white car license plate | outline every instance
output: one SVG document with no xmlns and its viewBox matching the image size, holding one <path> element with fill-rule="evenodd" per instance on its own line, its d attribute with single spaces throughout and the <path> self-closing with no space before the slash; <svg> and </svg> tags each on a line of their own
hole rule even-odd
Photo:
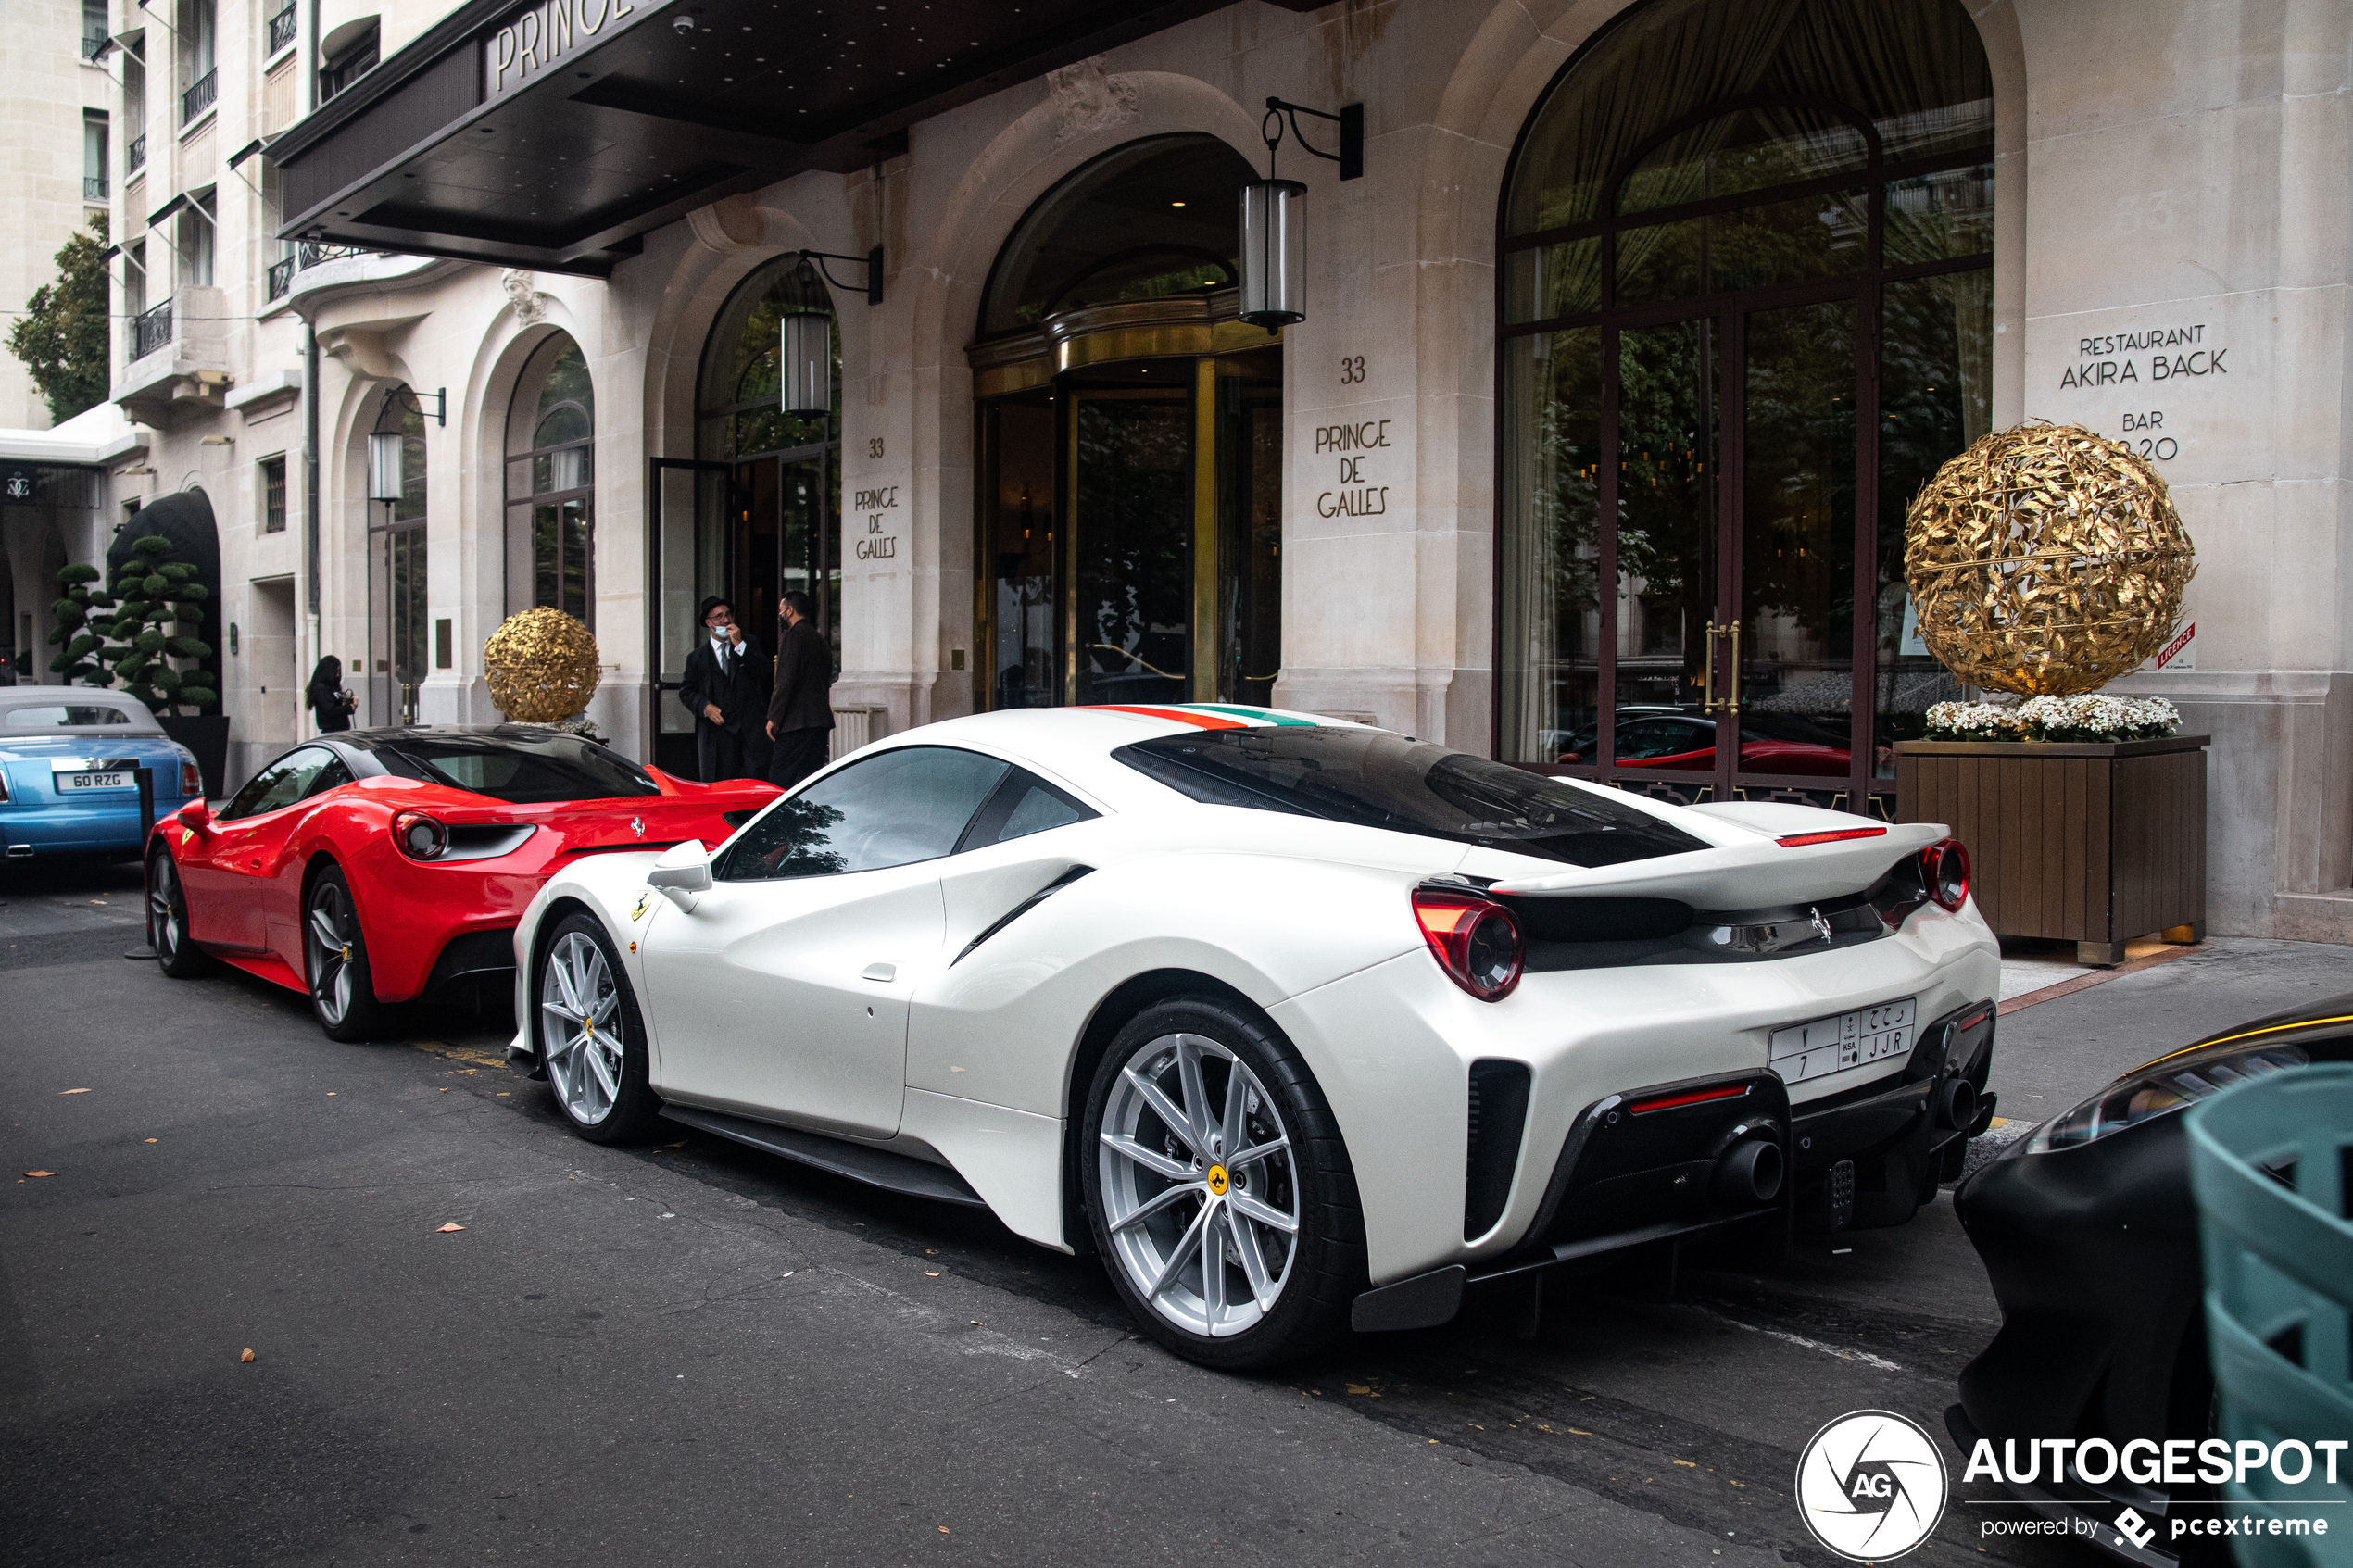
<svg viewBox="0 0 2353 1568">
<path fill-rule="evenodd" d="M 68 792 L 136 788 L 136 780 L 131 771 L 84 771 L 61 774 L 57 777 Z"/>
<path fill-rule="evenodd" d="M 1774 1032 L 1770 1039 L 1770 1063 L 1786 1083 L 1794 1083 L 1908 1053 L 1915 1041 L 1916 998 L 1907 998 L 1806 1022 Z"/>
</svg>

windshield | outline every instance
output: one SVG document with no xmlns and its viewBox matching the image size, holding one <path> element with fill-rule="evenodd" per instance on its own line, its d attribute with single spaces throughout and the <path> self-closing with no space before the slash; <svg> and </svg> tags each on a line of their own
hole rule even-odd
<svg viewBox="0 0 2353 1568">
<path fill-rule="evenodd" d="M 535 804 L 660 795 L 660 788 L 643 770 L 610 750 L 573 735 L 501 733 L 436 734 L 410 732 L 373 739 L 371 748 L 392 773 L 449 785 L 511 804 Z"/>
<path fill-rule="evenodd" d="M 1135 743 L 1113 751 L 1113 757 L 1199 801 L 1303 815 L 1499 848 L 1580 866 L 1603 866 L 1702 849 L 1708 845 L 1602 789 L 1545 776 L 1426 743 L 1372 730 L 1289 726 L 1197 733 Z"/>
</svg>

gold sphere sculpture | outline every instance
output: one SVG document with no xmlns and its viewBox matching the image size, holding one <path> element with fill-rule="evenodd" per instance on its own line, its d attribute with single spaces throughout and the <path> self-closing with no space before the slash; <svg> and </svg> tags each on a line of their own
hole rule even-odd
<svg viewBox="0 0 2353 1568">
<path fill-rule="evenodd" d="M 1906 513 L 1906 579 L 1918 608 L 1919 630 L 1930 652 L 1962 680 L 1984 687 L 2033 696 L 2086 693 L 2135 668 L 2161 648 L 2181 615 L 2184 587 L 2195 573 L 2195 553 L 2160 474 L 2125 445 L 2074 424 L 2036 424 L 1987 433 L 1946 463 L 1915 497 Z"/>
<path fill-rule="evenodd" d="M 557 724 L 584 711 L 600 681 L 599 652 L 593 635 L 581 621 L 559 609 L 543 606 L 508 618 L 486 641 L 484 649 L 487 681 L 493 702 L 510 721 Z"/>
</svg>

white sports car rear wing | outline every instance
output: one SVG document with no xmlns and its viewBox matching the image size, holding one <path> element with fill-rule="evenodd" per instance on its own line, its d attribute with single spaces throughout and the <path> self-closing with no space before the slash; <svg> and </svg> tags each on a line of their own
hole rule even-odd
<svg viewBox="0 0 2353 1568">
<path fill-rule="evenodd" d="M 1753 840 L 1610 866 L 1569 869 L 1558 873 L 1506 880 L 1488 889 L 1497 895 L 1541 897 L 1592 895 L 1671 898 L 1702 909 L 1751 909 L 1849 895 L 1868 889 L 1895 863 L 1944 836 L 1946 829 L 1937 824 L 1862 824 L 1849 815 L 1843 822 L 1773 835 L 1760 833 Z"/>
</svg>

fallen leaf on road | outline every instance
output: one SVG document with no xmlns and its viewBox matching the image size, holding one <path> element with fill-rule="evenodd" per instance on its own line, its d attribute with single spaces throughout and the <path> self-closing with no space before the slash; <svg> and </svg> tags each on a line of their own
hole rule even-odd
<svg viewBox="0 0 2353 1568">
<path fill-rule="evenodd" d="M 158 1143 L 158 1139 L 150 1137 L 143 1140 L 145 1143 L 151 1144 Z"/>
<path fill-rule="evenodd" d="M 936 1278 L 940 1276 L 937 1272 L 930 1271 L 926 1271 L 926 1276 Z M 44 1174 L 47 1173 L 28 1173 L 31 1174 Z"/>
<path fill-rule="evenodd" d="M 436 1092 L 442 1092 L 444 1093 L 450 1092 L 448 1087 L 445 1086 L 438 1088 Z"/>
<path fill-rule="evenodd" d="M 1688 1468 L 1697 1468 L 1694 1462 L 1679 1460 L 1675 1460 L 1671 1462 L 1678 1466 Z"/>
<path fill-rule="evenodd" d="M 257 1360 L 256 1353 L 252 1348 L 247 1348 L 243 1350 L 239 1359 L 241 1363 L 251 1363 Z"/>
<path fill-rule="evenodd" d="M 22 1173 L 25 1177 L 38 1178 L 53 1176 L 55 1173 L 45 1170 L 34 1170 Z"/>
<path fill-rule="evenodd" d="M 946 1526 L 938 1526 L 937 1532 L 944 1535 L 950 1533 L 950 1528 Z"/>
<path fill-rule="evenodd" d="M 979 1327 L 983 1325 L 980 1320 L 969 1320 L 970 1326 Z"/>
<path fill-rule="evenodd" d="M 437 1228 L 436 1234 L 445 1234 L 463 1231 L 467 1228 L 453 1222 L 447 1223 Z"/>
<path fill-rule="evenodd" d="M 1371 1391 L 1367 1386 L 1358 1385 L 1349 1385 L 1346 1388 L 1347 1393 L 1353 1395 L 1368 1395 Z"/>
<path fill-rule="evenodd" d="M 60 1096 L 67 1096 L 82 1094 L 92 1092 L 89 1088 L 83 1087 L 60 1091 Z"/>
<path fill-rule="evenodd" d="M 326 1094 L 328 1098 L 335 1098 L 337 1092 L 333 1091 L 327 1091 Z"/>
</svg>

